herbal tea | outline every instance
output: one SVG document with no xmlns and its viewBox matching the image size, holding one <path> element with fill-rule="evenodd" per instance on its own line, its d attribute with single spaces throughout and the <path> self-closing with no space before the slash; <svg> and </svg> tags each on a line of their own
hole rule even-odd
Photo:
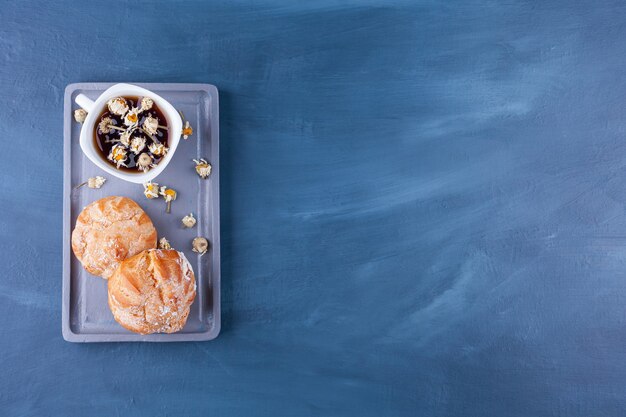
<svg viewBox="0 0 626 417">
<path fill-rule="evenodd" d="M 130 97 L 126 96 L 113 98 L 107 102 L 107 106 L 97 118 L 94 130 L 94 140 L 97 148 L 103 157 L 112 165 L 121 170 L 140 172 L 147 172 L 158 164 L 168 152 L 168 140 L 169 136 L 166 117 L 150 97 Z"/>
</svg>

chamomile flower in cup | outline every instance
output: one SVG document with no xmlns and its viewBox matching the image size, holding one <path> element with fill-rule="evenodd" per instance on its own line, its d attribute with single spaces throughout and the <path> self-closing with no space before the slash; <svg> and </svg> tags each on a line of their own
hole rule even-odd
<svg viewBox="0 0 626 417">
<path fill-rule="evenodd" d="M 126 166 L 126 161 L 128 156 L 127 151 L 125 147 L 121 145 L 114 145 L 111 150 L 107 158 L 109 160 L 116 165 L 117 169 L 123 166 Z"/>
<path fill-rule="evenodd" d="M 110 113 L 114 115 L 121 116 L 125 115 L 128 112 L 129 108 L 128 104 L 125 98 L 121 97 L 117 97 L 112 99 L 107 102 L 107 106 Z"/>
</svg>

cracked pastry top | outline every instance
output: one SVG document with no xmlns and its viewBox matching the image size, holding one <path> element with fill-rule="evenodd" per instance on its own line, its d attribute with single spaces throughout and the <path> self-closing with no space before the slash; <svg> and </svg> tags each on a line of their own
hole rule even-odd
<svg viewBox="0 0 626 417">
<path fill-rule="evenodd" d="M 71 238 L 72 250 L 85 269 L 91 274 L 108 279 L 123 260 L 147 249 L 155 248 L 157 241 L 157 233 L 149 217 L 135 201 L 125 197 L 111 196 L 96 201 L 85 207 L 78 217 Z"/>
<path fill-rule="evenodd" d="M 140 334 L 163 333 L 172 333 L 181 330 L 185 324 L 192 304 L 196 295 L 196 285 L 194 273 L 184 254 L 175 250 L 149 249 L 123 261 L 108 281 L 108 303 L 116 321 L 126 329 Z"/>
</svg>

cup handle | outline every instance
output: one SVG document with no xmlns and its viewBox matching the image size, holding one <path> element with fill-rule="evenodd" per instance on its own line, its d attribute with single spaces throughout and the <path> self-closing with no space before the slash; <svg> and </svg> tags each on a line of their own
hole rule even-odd
<svg viewBox="0 0 626 417">
<path fill-rule="evenodd" d="M 78 105 L 89 113 L 93 109 L 94 105 L 94 101 L 93 101 L 84 95 L 83 94 L 79 94 L 75 97 L 75 101 Z"/>
</svg>

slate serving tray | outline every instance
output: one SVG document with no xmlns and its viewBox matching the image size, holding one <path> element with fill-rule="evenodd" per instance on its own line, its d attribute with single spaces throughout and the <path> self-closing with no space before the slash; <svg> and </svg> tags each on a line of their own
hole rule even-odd
<svg viewBox="0 0 626 417">
<path fill-rule="evenodd" d="M 64 110 L 64 170 L 62 334 L 68 342 L 171 342 L 212 340 L 220 332 L 220 239 L 219 182 L 219 133 L 218 92 L 215 86 L 207 84 L 132 83 L 153 91 L 172 103 L 175 108 L 182 111 L 194 130 L 194 134 L 187 140 L 182 139 L 170 164 L 154 181 L 170 186 L 178 191 L 177 201 L 172 202 L 170 215 L 165 213 L 166 204 L 162 199 L 149 200 L 144 197 L 142 185 L 129 183 L 105 174 L 84 156 L 79 145 L 79 134 L 82 125 L 73 120 L 73 111 L 78 108 L 73 99 L 81 93 L 92 99 L 115 83 L 78 83 L 68 85 L 65 91 Z M 128 331 L 115 322 L 107 304 L 107 281 L 86 272 L 71 251 L 70 237 L 78 215 L 85 206 L 98 199 L 112 195 L 131 197 L 149 214 L 161 238 L 165 236 L 174 248 L 185 253 L 194 270 L 197 282 L 197 294 L 184 329 L 177 333 L 169 334 L 138 335 Z M 202 180 L 195 174 L 193 158 L 205 157 L 212 164 L 212 173 L 208 179 Z M 191 240 L 197 236 L 204 236 L 210 241 L 210 250 L 202 257 L 191 251 Z M 96 175 L 104 176 L 108 180 L 100 190 L 89 189 L 85 186 L 75 190 L 75 186 Z M 182 229 L 181 218 L 191 211 L 197 219 L 196 227 L 189 229 Z"/>
</svg>

